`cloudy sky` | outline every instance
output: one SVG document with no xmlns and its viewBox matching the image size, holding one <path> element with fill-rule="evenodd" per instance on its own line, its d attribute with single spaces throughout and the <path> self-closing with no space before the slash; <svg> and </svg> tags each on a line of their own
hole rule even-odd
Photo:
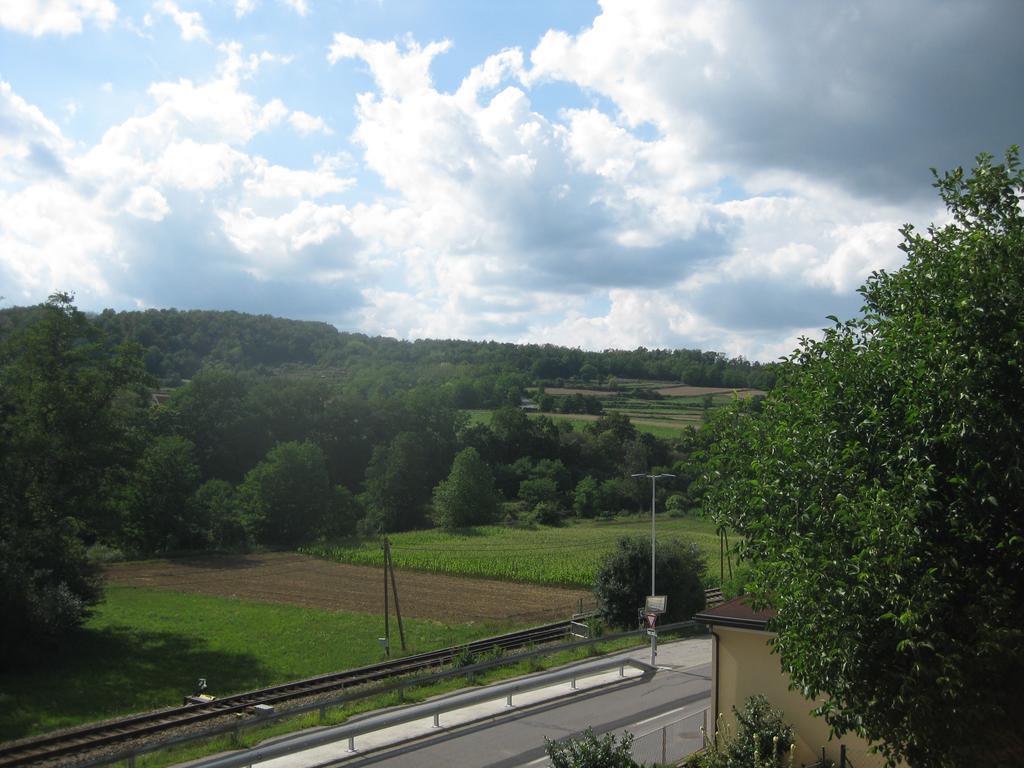
<svg viewBox="0 0 1024 768">
<path fill-rule="evenodd" d="M 968 165 L 980 150 L 998 154 L 1023 139 L 1024 4 L 1016 0 L 821 2 L 463 0 L 0 0 L 0 306 L 36 303 L 55 290 L 73 290 L 82 309 L 167 307 L 229 309 L 332 322 L 340 328 L 403 337 L 448 337 L 548 342 L 593 349 L 686 346 L 772 360 L 824 324 L 827 315 L 852 316 L 859 306 L 855 289 L 872 270 L 900 266 L 898 226 L 943 220 L 928 168 Z"/>
</svg>

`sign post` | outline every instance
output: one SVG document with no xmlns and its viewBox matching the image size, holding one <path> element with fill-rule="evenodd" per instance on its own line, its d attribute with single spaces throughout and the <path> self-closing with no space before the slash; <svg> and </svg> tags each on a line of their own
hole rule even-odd
<svg viewBox="0 0 1024 768">
<path fill-rule="evenodd" d="M 647 597 L 645 603 L 644 616 L 647 628 L 647 633 L 651 640 L 651 666 L 655 666 L 657 653 L 657 634 L 656 625 L 658 616 L 666 611 L 667 605 L 667 596 L 659 596 L 653 595 Z"/>
</svg>

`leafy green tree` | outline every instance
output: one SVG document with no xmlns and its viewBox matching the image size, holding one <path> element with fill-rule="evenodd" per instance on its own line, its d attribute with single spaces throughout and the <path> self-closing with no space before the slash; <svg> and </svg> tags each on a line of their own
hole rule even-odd
<svg viewBox="0 0 1024 768">
<path fill-rule="evenodd" d="M 69 294 L 55 294 L 0 345 L 0 617 L 0 664 L 11 664 L 82 622 L 102 594 L 99 573 L 86 559 L 84 543 L 93 541 L 99 531 L 111 530 L 117 513 L 110 501 L 111 491 L 125 474 L 132 443 L 115 403 L 126 390 L 147 383 L 137 347 L 112 347 L 75 307 Z"/>
<path fill-rule="evenodd" d="M 621 738 L 609 732 L 599 739 L 589 727 L 581 737 L 558 742 L 545 738 L 545 747 L 553 768 L 639 768 L 639 764 L 631 758 L 633 736 L 627 733 Z"/>
<path fill-rule="evenodd" d="M 526 503 L 532 506 L 544 502 L 557 502 L 561 494 L 556 481 L 547 477 L 539 477 L 524 480 L 520 482 L 518 490 L 518 497 Z"/>
<path fill-rule="evenodd" d="M 205 521 L 207 528 L 208 543 L 216 548 L 233 550 L 244 548 L 248 542 L 241 505 L 235 487 L 225 480 L 214 479 L 202 484 L 196 491 L 190 503 L 195 510 L 197 517 Z"/>
<path fill-rule="evenodd" d="M 474 448 L 466 448 L 456 455 L 449 476 L 435 487 L 433 494 L 433 506 L 436 523 L 449 530 L 490 522 L 495 518 L 498 504 L 498 497 L 490 469 Z"/>
<path fill-rule="evenodd" d="M 255 412 L 249 397 L 253 378 L 227 370 L 214 368 L 201 370 L 189 384 L 175 391 L 168 405 L 173 430 L 193 441 L 203 480 L 218 478 L 236 482 L 265 454 L 272 444 L 266 428 L 265 415 Z"/>
<path fill-rule="evenodd" d="M 366 490 L 362 500 L 368 512 L 363 526 L 367 531 L 380 532 L 391 532 L 411 529 L 423 525 L 425 518 L 424 508 L 431 495 L 433 483 L 429 468 L 429 449 L 421 435 L 406 431 L 398 434 L 388 444 L 376 446 L 366 472 Z"/>
<path fill-rule="evenodd" d="M 578 517 L 593 517 L 599 510 L 598 506 L 599 494 L 599 482 L 589 474 L 577 483 L 573 496 L 573 507 Z"/>
<path fill-rule="evenodd" d="M 270 544 L 295 544 L 315 538 L 322 533 L 329 516 L 334 498 L 334 490 L 330 484 L 323 454 L 319 447 L 310 442 L 286 442 L 278 445 L 269 451 L 265 459 L 247 473 L 239 491 L 248 526 L 257 541 Z"/>
<path fill-rule="evenodd" d="M 210 541 L 209 523 L 203 514 L 204 510 L 192 504 L 192 498 L 199 485 L 199 471 L 194 455 L 194 447 L 191 442 L 181 436 L 160 436 L 153 439 L 143 452 L 126 486 L 126 523 L 125 538 L 130 547 L 144 553 L 157 553 L 186 548 L 201 548 Z"/>
<path fill-rule="evenodd" d="M 614 550 L 608 554 L 599 566 L 595 580 L 595 592 L 602 616 L 609 625 L 623 627 L 634 627 L 638 619 L 638 609 L 643 608 L 650 589 L 651 544 L 649 539 L 641 537 L 625 537 L 619 539 Z M 657 545 L 655 558 L 656 588 L 659 594 L 668 596 L 667 611 L 663 618 L 668 622 L 687 620 L 705 605 L 703 582 L 705 563 L 702 555 L 695 545 L 674 539 Z"/>
<path fill-rule="evenodd" d="M 929 766 L 972 766 L 984 761 L 977 751 L 1019 737 L 1019 692 L 1024 686 L 1024 218 L 1024 179 L 1014 147 L 1001 165 L 982 154 L 970 176 L 959 169 L 937 178 L 936 185 L 950 212 L 950 222 L 921 234 L 908 225 L 902 231 L 907 262 L 897 273 L 874 273 L 860 290 L 865 304 L 860 317 L 828 327 L 820 341 L 806 340 L 778 371 L 779 381 L 758 412 L 736 410 L 717 419 L 707 507 L 745 537 L 744 553 L 752 567 L 750 592 L 777 610 L 775 650 L 796 687 L 812 698 L 828 695 L 819 711 L 836 731 L 857 731 L 877 742 L 889 760 Z"/>
<path fill-rule="evenodd" d="M 533 446 L 534 442 L 533 431 L 529 418 L 525 412 L 516 406 L 510 405 L 505 405 L 491 413 L 490 428 L 494 436 L 499 459 L 507 463 L 511 463 L 521 457 L 533 455 Z"/>
</svg>

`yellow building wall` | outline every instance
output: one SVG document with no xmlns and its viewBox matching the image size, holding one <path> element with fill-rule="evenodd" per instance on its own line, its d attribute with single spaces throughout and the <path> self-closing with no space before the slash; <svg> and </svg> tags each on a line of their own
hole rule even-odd
<svg viewBox="0 0 1024 768">
<path fill-rule="evenodd" d="M 716 651 L 717 663 L 714 667 L 717 673 L 717 712 L 726 715 L 720 723 L 727 723 L 730 732 L 735 734 L 736 722 L 732 708 L 741 709 L 748 698 L 757 694 L 764 694 L 772 706 L 783 712 L 785 722 L 794 727 L 796 748 L 795 766 L 819 760 L 824 746 L 826 757 L 839 764 L 840 744 L 846 744 L 847 756 L 855 768 L 880 768 L 885 765 L 881 756 L 868 753 L 868 742 L 853 734 L 846 734 L 840 739 L 829 740 L 829 728 L 823 719 L 812 716 L 809 711 L 822 702 L 811 702 L 789 687 L 789 678 L 781 669 L 778 657 L 770 652 L 769 633 L 725 628 L 716 625 L 713 629 L 718 638 Z"/>
</svg>

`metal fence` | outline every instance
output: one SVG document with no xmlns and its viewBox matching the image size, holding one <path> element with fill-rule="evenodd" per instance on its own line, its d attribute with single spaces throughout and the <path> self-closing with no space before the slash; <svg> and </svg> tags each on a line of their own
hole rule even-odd
<svg viewBox="0 0 1024 768">
<path fill-rule="evenodd" d="M 674 764 L 704 747 L 702 728 L 706 730 L 707 726 L 708 708 L 676 719 L 649 730 L 634 734 L 632 753 L 633 759 L 642 764 Z"/>
</svg>

